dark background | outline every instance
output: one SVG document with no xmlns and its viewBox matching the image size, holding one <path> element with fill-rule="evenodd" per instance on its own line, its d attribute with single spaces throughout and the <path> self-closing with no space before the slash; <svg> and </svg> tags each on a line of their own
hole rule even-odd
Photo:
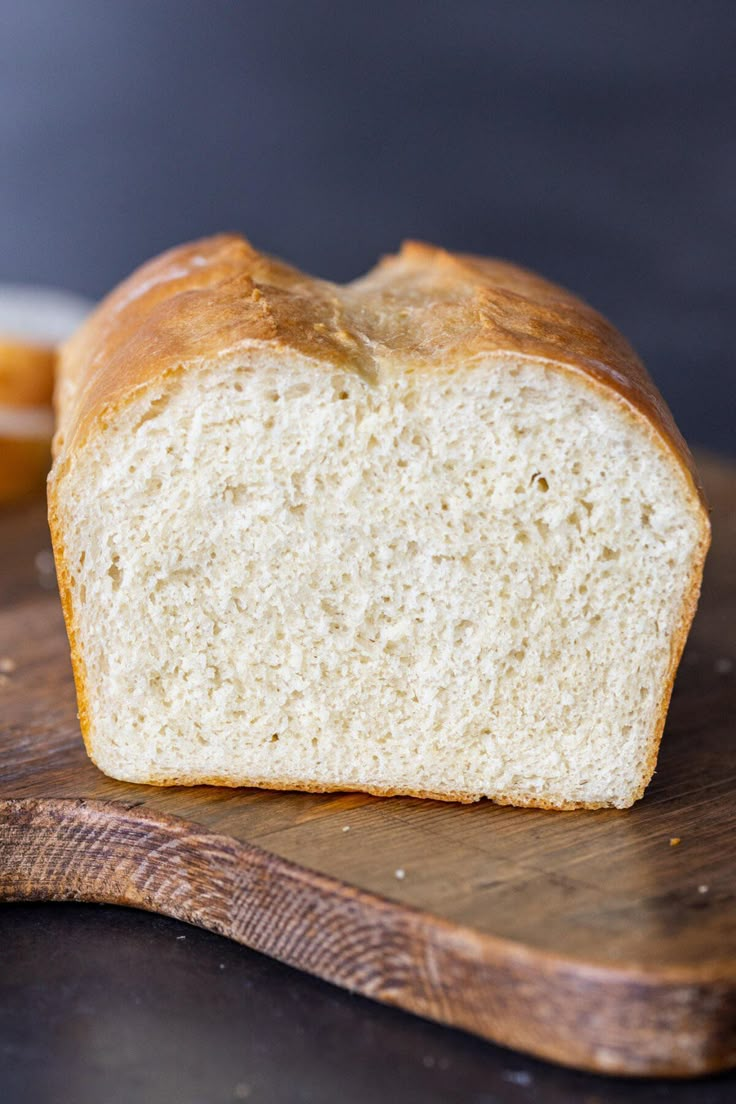
<svg viewBox="0 0 736 1104">
<path fill-rule="evenodd" d="M 407 236 L 423 237 L 448 247 L 508 256 L 572 287 L 609 316 L 639 348 L 691 442 L 736 453 L 736 380 L 732 318 L 736 301 L 736 1 L 725 0 L 540 0 L 419 2 L 194 0 L 0 0 L 0 280 L 50 283 L 98 297 L 142 260 L 173 243 L 224 228 L 241 229 L 259 246 L 329 278 L 350 279 Z M 368 1101 L 578 1104 L 661 1101 L 723 1104 L 736 1098 L 734 1076 L 689 1084 L 615 1082 L 562 1071 L 334 990 L 207 933 L 143 914 L 79 906 L 25 905 L 0 908 L 0 1098 L 4 1103 L 103 1104 L 138 1100 L 193 1104 L 224 1101 Z"/>
<path fill-rule="evenodd" d="M 0 0 L 0 279 L 56 283 L 97 297 L 149 255 L 180 241 L 223 228 L 240 229 L 258 245 L 328 278 L 350 279 L 409 235 L 455 248 L 507 256 L 572 287 L 610 317 L 639 348 L 690 441 L 736 452 L 736 383 L 732 331 L 736 291 L 736 3 L 732 0 L 421 0 L 275 0 L 265 3 L 248 0 Z"/>
</svg>

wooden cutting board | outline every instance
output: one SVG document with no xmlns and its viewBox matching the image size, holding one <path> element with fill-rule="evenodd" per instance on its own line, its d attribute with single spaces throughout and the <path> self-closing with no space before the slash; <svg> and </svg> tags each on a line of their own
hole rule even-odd
<svg viewBox="0 0 736 1104">
<path fill-rule="evenodd" d="M 41 504 L 6 514 L 0 524 L 0 898 L 110 902 L 152 910 L 211 929 L 344 987 L 530 1053 L 574 1066 L 622 1074 L 693 1075 L 736 1065 L 736 467 L 703 458 L 702 469 L 713 509 L 714 537 L 701 606 L 677 682 L 657 773 L 645 799 L 630 810 L 562 813 L 358 795 L 315 795 L 206 788 L 151 788 L 113 782 L 88 763 L 80 743 L 66 639 L 49 564 L 48 538 Z"/>
</svg>

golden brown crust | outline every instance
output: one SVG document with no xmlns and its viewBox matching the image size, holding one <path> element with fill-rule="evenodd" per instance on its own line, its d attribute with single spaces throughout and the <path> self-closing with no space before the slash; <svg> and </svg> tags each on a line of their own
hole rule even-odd
<svg viewBox="0 0 736 1104">
<path fill-rule="evenodd" d="M 448 790 L 441 792 L 410 787 L 398 788 L 367 785 L 353 785 L 346 783 L 333 784 L 288 778 L 275 779 L 247 778 L 236 780 L 215 776 L 189 776 L 184 774 L 172 776 L 150 776 L 144 783 L 162 787 L 186 787 L 200 785 L 208 785 L 226 788 L 250 788 L 323 794 L 330 793 L 361 793 L 378 797 L 392 797 L 397 796 L 469 804 L 485 799 L 487 795 L 476 792 Z M 609 802 L 572 802 L 561 799 L 556 802 L 534 795 L 493 795 L 488 799 L 497 804 L 557 811 L 570 811 L 578 809 L 594 810 L 615 807 Z M 87 741 L 85 741 L 89 757 L 98 765 Z M 120 781 L 136 781 L 121 777 Z M 632 802 L 642 795 L 637 794 Z"/>
<path fill-rule="evenodd" d="M 589 386 L 619 397 L 630 417 L 645 423 L 682 473 L 699 526 L 700 538 L 678 627 L 671 644 L 671 660 L 638 796 L 644 791 L 654 769 L 675 673 L 697 604 L 704 560 L 711 539 L 707 508 L 692 458 L 664 401 L 628 343 L 605 319 L 570 293 L 536 275 L 506 262 L 447 252 L 430 245 L 410 241 L 358 281 L 342 286 L 312 278 L 257 251 L 237 235 L 220 235 L 173 249 L 143 266 L 109 295 L 63 349 L 56 394 L 59 423 L 55 444 L 56 460 L 49 485 L 49 514 L 65 617 L 71 645 L 82 731 L 89 749 L 89 724 L 83 660 L 77 643 L 71 591 L 58 512 L 58 487 L 69 460 L 95 426 L 101 426 L 139 392 L 200 361 L 256 347 L 296 351 L 322 365 L 326 363 L 374 380 L 379 369 L 396 363 L 400 370 L 444 370 L 492 354 L 540 360 L 577 375 Z M 549 808 L 601 807 L 596 805 L 549 804 L 536 798 L 496 797 L 495 801 Z M 464 802 L 478 799 L 476 794 L 414 794 Z M 150 779 L 158 784 L 183 785 L 194 779 Z M 311 784 L 284 780 L 283 788 L 311 789 Z M 281 783 L 251 780 L 250 785 L 281 788 Z M 231 785 L 227 780 L 210 779 L 211 784 Z"/>
<path fill-rule="evenodd" d="M 189 363 L 255 344 L 294 349 L 309 357 L 372 376 L 377 356 L 426 368 L 441 368 L 492 353 L 541 358 L 580 372 L 618 394 L 646 417 L 693 482 L 699 487 L 692 458 L 662 398 L 628 343 L 606 320 L 575 296 L 538 276 L 506 262 L 448 252 L 423 243 L 407 242 L 398 254 L 384 259 L 365 277 L 343 286 L 312 278 L 254 249 L 238 235 L 220 235 L 173 249 L 143 266 L 108 296 L 65 347 L 60 366 L 58 391 L 60 437 L 68 446 L 109 408 L 117 406 L 146 383 L 161 379 Z"/>
<path fill-rule="evenodd" d="M 657 719 L 650 744 L 639 790 L 635 796 L 636 801 L 643 795 L 655 771 L 661 740 L 663 734 L 675 679 L 681 658 L 698 605 L 705 561 L 711 542 L 711 529 L 709 517 L 701 501 L 701 508 L 699 512 L 699 542 L 694 554 L 690 575 L 684 598 L 679 621 L 672 638 L 670 648 L 670 661 L 658 707 Z"/>
</svg>

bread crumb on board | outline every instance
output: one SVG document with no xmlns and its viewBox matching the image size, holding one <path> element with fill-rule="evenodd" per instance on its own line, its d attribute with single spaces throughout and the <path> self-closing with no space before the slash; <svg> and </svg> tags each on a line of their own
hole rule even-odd
<svg viewBox="0 0 736 1104">
<path fill-rule="evenodd" d="M 9 675 L 15 672 L 17 668 L 17 663 L 10 657 L 4 656 L 0 658 L 0 674 Z"/>
<path fill-rule="evenodd" d="M 395 870 L 395 876 L 398 880 L 402 880 L 406 877 L 406 872 L 403 868 L 399 868 Z"/>
<path fill-rule="evenodd" d="M 669 838 L 669 846 L 674 847 L 680 845 L 681 841 L 681 837 L 677 836 L 674 836 Z"/>
</svg>

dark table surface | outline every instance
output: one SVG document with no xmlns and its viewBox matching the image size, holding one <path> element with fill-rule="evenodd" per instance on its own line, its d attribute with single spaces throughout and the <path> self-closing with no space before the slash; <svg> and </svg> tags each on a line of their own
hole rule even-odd
<svg viewBox="0 0 736 1104">
<path fill-rule="evenodd" d="M 731 1104 L 736 1098 L 736 1073 L 693 1083 L 613 1080 L 560 1069 L 356 997 L 260 956 L 224 938 L 160 917 L 122 909 L 85 905 L 16 904 L 0 906 L 0 1100 L 5 1104 L 218 1104 L 246 1100 L 256 1104 L 337 1104 L 466 1102 L 470 1104 L 659 1104 Z"/>
</svg>

